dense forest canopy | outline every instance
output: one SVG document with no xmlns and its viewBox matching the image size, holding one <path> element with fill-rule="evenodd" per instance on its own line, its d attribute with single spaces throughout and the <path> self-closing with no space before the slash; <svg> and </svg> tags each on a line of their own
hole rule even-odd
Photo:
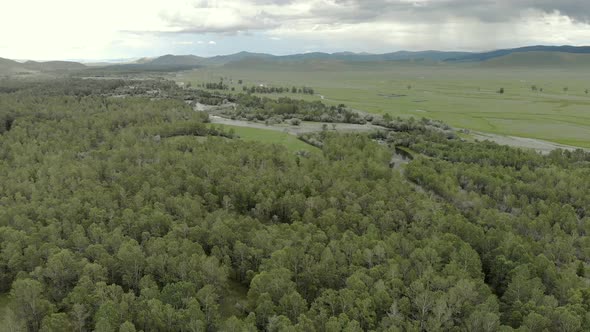
<svg viewBox="0 0 590 332">
<path fill-rule="evenodd" d="M 0 81 L 0 294 L 9 294 L 10 305 L 1 323 L 14 331 L 566 331 L 590 331 L 590 185 L 590 155 L 583 152 L 556 151 L 546 156 L 489 143 L 468 143 L 456 138 L 443 123 L 382 118 L 383 131 L 370 134 L 350 134 L 325 131 L 309 136 L 321 146 L 321 153 L 293 154 L 280 146 L 243 141 L 209 123 L 206 113 L 196 112 L 183 100 L 187 92 L 166 81 L 61 80 L 37 83 Z M 413 159 L 403 168 L 392 167 L 392 156 L 399 145 L 413 153 Z M 239 106 L 256 109 L 259 99 L 243 96 L 236 100 Z M 190 92 L 204 98 L 220 98 L 201 92 Z"/>
</svg>

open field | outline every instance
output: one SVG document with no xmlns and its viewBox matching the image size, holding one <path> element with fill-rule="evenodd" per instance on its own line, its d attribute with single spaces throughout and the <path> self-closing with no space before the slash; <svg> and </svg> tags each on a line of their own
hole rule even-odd
<svg viewBox="0 0 590 332">
<path fill-rule="evenodd" d="M 227 129 L 233 129 L 236 134 L 240 136 L 240 139 L 247 141 L 256 141 L 271 144 L 280 144 L 284 146 L 289 150 L 294 152 L 302 150 L 313 152 L 320 150 L 301 141 L 295 136 L 285 132 L 281 132 L 273 130 L 268 130 L 264 129 L 230 125 L 220 124 L 216 124 L 216 126 L 222 126 Z"/>
<path fill-rule="evenodd" d="M 520 67 L 487 66 L 474 64 L 417 64 L 408 62 L 382 63 L 363 63 L 349 64 L 335 61 L 327 62 L 318 61 L 302 63 L 269 63 L 252 61 L 234 64 L 223 67 L 210 67 L 176 74 L 175 80 L 197 84 L 208 82 L 218 82 L 221 77 L 238 91 L 242 88 L 236 82 L 241 78 L 247 86 L 263 84 L 273 86 L 308 86 L 315 90 L 316 96 L 297 94 L 282 94 L 295 98 L 318 100 L 323 96 L 325 102 L 335 104 L 343 103 L 353 108 L 373 113 L 432 118 L 444 121 L 455 127 L 496 134 L 541 139 L 573 146 L 590 147 L 590 96 L 584 92 L 590 88 L 590 70 L 584 67 L 527 69 Z M 505 94 L 496 93 L 500 88 L 504 88 Z M 532 86 L 538 90 L 533 92 Z"/>
</svg>

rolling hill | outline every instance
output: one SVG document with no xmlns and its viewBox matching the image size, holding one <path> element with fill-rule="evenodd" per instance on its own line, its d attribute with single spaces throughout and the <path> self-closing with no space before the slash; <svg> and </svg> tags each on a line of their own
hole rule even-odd
<svg viewBox="0 0 590 332">
<path fill-rule="evenodd" d="M 112 64 L 101 67 L 97 67 L 93 68 L 93 71 L 102 71 L 115 72 L 119 71 L 128 72 L 135 72 L 152 71 L 156 72 L 171 71 L 176 71 L 192 69 L 204 66 L 208 59 L 206 58 L 200 57 L 193 55 L 176 55 L 169 54 L 153 58 L 143 57 L 131 63 Z"/>
<path fill-rule="evenodd" d="M 252 59 L 265 60 L 271 60 L 277 57 L 269 54 L 261 53 L 241 52 L 233 54 L 216 56 L 209 58 L 207 58 L 205 62 L 208 65 L 226 65 L 224 64 L 235 62 Z"/>
<path fill-rule="evenodd" d="M 8 59 L 0 58 L 0 75 L 12 75 L 21 73 L 26 74 L 41 72 L 54 72 L 63 71 L 82 70 L 86 68 L 86 66 L 78 62 L 62 61 L 50 61 L 44 62 L 28 61 L 23 63 Z"/>
<path fill-rule="evenodd" d="M 193 55 L 176 55 L 168 54 L 151 60 L 145 61 L 140 64 L 161 67 L 196 67 L 201 66 L 206 59 L 204 58 Z"/>
<path fill-rule="evenodd" d="M 556 53 L 579 54 L 590 54 L 590 46 L 583 46 L 579 47 L 575 46 L 546 46 L 538 45 L 536 46 L 532 46 L 509 49 L 503 49 L 487 52 L 466 54 L 462 56 L 450 57 L 445 60 L 456 62 L 471 62 L 484 61 L 509 55 L 520 53 L 529 53 L 533 52 L 537 53 L 541 52 L 546 53 Z"/>
<path fill-rule="evenodd" d="M 349 52 L 331 53 L 322 53 L 318 52 L 283 56 L 277 56 L 276 60 L 288 60 L 292 61 L 303 60 L 316 60 L 320 59 L 329 60 L 336 60 L 354 62 L 370 62 L 393 61 L 406 61 L 410 60 L 417 61 L 442 61 L 454 57 L 460 57 L 470 54 L 465 52 L 454 52 L 432 51 L 411 52 L 407 51 L 401 51 L 397 52 L 380 54 L 354 53 Z"/>
<path fill-rule="evenodd" d="M 184 56 L 167 55 L 144 62 L 143 65 L 147 67 L 183 67 L 218 66 L 249 63 L 258 63 L 262 62 L 271 63 L 306 62 L 314 63 L 318 61 L 328 62 L 333 61 L 360 63 L 403 61 L 432 63 L 443 62 L 453 63 L 458 62 L 476 62 L 488 65 L 525 65 L 529 57 L 532 65 L 550 65 L 569 64 L 573 65 L 585 63 L 585 55 L 590 54 L 590 47 L 560 46 L 531 46 L 512 49 L 506 49 L 480 53 L 434 51 L 436 50 L 414 52 L 402 51 L 380 54 L 343 52 L 331 53 L 315 52 L 280 56 L 262 53 L 241 52 L 234 54 L 217 56 L 206 58 L 188 55 Z M 487 62 L 494 59 L 499 59 L 488 63 Z"/>
<path fill-rule="evenodd" d="M 525 67 L 529 68 L 542 67 L 565 67 L 590 66 L 590 54 L 578 53 L 555 52 L 539 51 L 532 51 L 528 52 L 524 52 L 514 53 L 490 59 L 482 62 L 482 66 L 489 67 Z"/>
<path fill-rule="evenodd" d="M 469 54 L 464 52 L 447 52 L 435 51 L 413 52 L 402 51 L 393 53 L 379 54 L 357 53 L 348 52 L 332 53 L 324 53 L 318 52 L 278 56 L 269 54 L 261 53 L 242 52 L 205 58 L 192 55 L 173 55 L 169 54 L 159 57 L 138 62 L 131 64 L 124 64 L 112 66 L 112 68 L 135 70 L 179 70 L 202 67 L 203 66 L 220 66 L 237 63 L 264 62 L 284 63 L 287 62 L 322 61 L 367 62 L 398 61 L 432 61 L 439 62 L 451 57 L 463 56 Z"/>
<path fill-rule="evenodd" d="M 168 54 L 153 58 L 141 58 L 130 63 L 96 63 L 89 66 L 76 62 L 68 61 L 54 61 L 42 62 L 28 61 L 23 63 L 7 59 L 0 58 L 0 75 L 11 75 L 21 73 L 52 72 L 82 70 L 92 67 L 92 71 L 126 71 L 131 72 L 154 71 L 177 71 L 209 66 L 236 66 L 268 64 L 285 65 L 291 63 L 304 63 L 316 66 L 319 64 L 330 68 L 337 67 L 336 63 L 365 63 L 406 62 L 431 64 L 436 63 L 474 63 L 489 67 L 512 66 L 581 66 L 590 64 L 590 47 L 562 46 L 530 46 L 521 48 L 505 49 L 479 53 L 438 51 L 434 50 L 414 52 L 406 51 L 378 54 L 345 52 L 329 53 L 316 52 L 287 55 L 274 55 L 263 53 L 240 52 L 234 54 L 203 57 L 192 55 L 178 55 Z"/>
<path fill-rule="evenodd" d="M 62 71 L 77 70 L 81 70 L 86 68 L 86 66 L 82 64 L 77 62 L 65 61 L 50 61 L 44 62 L 28 61 L 23 63 L 24 67 L 28 69 L 33 70 L 45 72 L 50 71 Z"/>
<path fill-rule="evenodd" d="M 25 71 L 25 69 L 23 65 L 22 64 L 12 60 L 3 58 L 0 58 L 0 74 L 6 75 L 11 74 L 17 73 L 18 72 Z"/>
<path fill-rule="evenodd" d="M 217 66 L 246 61 L 285 62 L 293 62 L 316 60 L 332 60 L 354 62 L 371 62 L 382 61 L 415 60 L 441 61 L 450 57 L 463 56 L 468 53 L 456 52 L 441 52 L 437 51 L 411 52 L 402 51 L 399 52 L 383 54 L 374 54 L 343 52 L 337 53 L 324 53 L 318 52 L 278 56 L 269 54 L 261 53 L 240 52 L 235 54 L 215 56 L 207 58 L 199 57 L 192 55 L 166 55 L 140 63 L 146 68 L 151 68 L 172 67 L 181 68 L 207 66 Z"/>
</svg>

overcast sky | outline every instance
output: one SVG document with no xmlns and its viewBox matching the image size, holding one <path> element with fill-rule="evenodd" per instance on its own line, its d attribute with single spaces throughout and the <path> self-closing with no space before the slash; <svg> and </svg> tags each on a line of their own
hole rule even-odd
<svg viewBox="0 0 590 332">
<path fill-rule="evenodd" d="M 316 51 L 331 52 L 345 51 L 382 53 L 400 50 L 461 50 L 474 51 L 539 44 L 556 45 L 590 45 L 590 0 L 222 0 L 165 0 L 160 1 L 146 0 L 6 0 L 2 5 L 2 15 L 0 19 L 0 57 L 19 59 L 110 59 L 160 55 L 169 53 L 207 56 L 245 51 L 286 54 Z"/>
</svg>

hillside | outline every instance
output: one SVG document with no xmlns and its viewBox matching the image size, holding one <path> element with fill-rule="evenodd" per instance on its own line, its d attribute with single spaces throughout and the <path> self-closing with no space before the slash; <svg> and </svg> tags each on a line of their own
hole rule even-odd
<svg viewBox="0 0 590 332">
<path fill-rule="evenodd" d="M 77 62 L 65 61 L 50 61 L 44 62 L 28 61 L 23 64 L 23 66 L 28 69 L 38 71 L 52 71 L 77 70 L 81 70 L 86 68 L 86 66 L 82 64 Z"/>
<path fill-rule="evenodd" d="M 349 52 L 331 53 L 318 52 L 278 56 L 269 54 L 261 53 L 242 52 L 205 58 L 192 55 L 172 55 L 170 54 L 138 63 L 121 65 L 117 68 L 126 69 L 154 70 L 169 69 L 178 69 L 195 68 L 203 66 L 217 66 L 252 63 L 273 63 L 300 62 L 329 62 L 333 61 L 356 62 L 410 61 L 442 61 L 451 57 L 463 56 L 469 53 L 459 52 L 444 52 L 436 51 L 414 52 L 401 51 L 392 53 L 380 54 L 353 53 Z"/>
<path fill-rule="evenodd" d="M 78 62 L 62 61 L 53 61 L 43 62 L 29 61 L 22 63 L 13 60 L 2 58 L 0 58 L 0 75 L 11 75 L 21 73 L 51 72 L 61 71 L 80 70 L 87 68 L 86 66 Z"/>
<path fill-rule="evenodd" d="M 528 61 L 533 65 L 576 65 L 585 63 L 585 55 L 590 53 L 590 47 L 558 46 L 532 46 L 512 49 L 505 49 L 479 53 L 438 51 L 434 50 L 414 52 L 408 51 L 402 51 L 379 54 L 344 52 L 332 53 L 316 52 L 286 55 L 274 55 L 263 53 L 240 52 L 233 54 L 210 57 L 200 57 L 192 55 L 166 55 L 143 62 L 140 68 L 149 69 L 173 68 L 178 69 L 206 66 L 235 66 L 269 64 L 307 63 L 311 64 L 337 62 L 364 63 L 373 63 L 397 61 L 402 61 L 420 63 L 434 63 L 445 62 L 449 63 L 480 62 L 493 66 L 508 65 L 527 65 Z M 499 60 L 487 63 L 488 60 L 499 59 Z"/>
<path fill-rule="evenodd" d="M 286 55 L 275 55 L 263 53 L 241 52 L 233 54 L 204 57 L 192 55 L 178 55 L 168 54 L 153 58 L 144 57 L 133 62 L 119 63 L 94 63 L 88 66 L 77 62 L 65 61 L 55 61 L 41 62 L 29 61 L 22 63 L 7 59 L 0 58 L 0 73 L 4 75 L 27 72 L 42 72 L 80 70 L 90 67 L 101 70 L 138 72 L 143 71 L 173 71 L 190 69 L 208 66 L 241 66 L 251 64 L 274 64 L 283 65 L 289 63 L 309 63 L 315 66 L 319 63 L 325 64 L 334 63 L 376 63 L 398 61 L 429 64 L 442 62 L 451 63 L 482 63 L 486 66 L 548 66 L 569 65 L 573 66 L 586 65 L 590 54 L 590 47 L 562 46 L 529 46 L 512 49 L 503 49 L 480 53 L 437 51 L 433 50 L 413 52 L 409 51 L 402 51 L 380 54 L 345 52 L 330 53 L 316 52 Z"/>
<path fill-rule="evenodd" d="M 465 56 L 471 53 L 461 52 L 426 51 L 417 52 L 403 51 L 389 53 L 379 54 L 353 53 L 349 52 L 331 53 L 333 54 L 317 52 L 274 57 L 278 60 L 316 60 L 320 59 L 329 60 L 335 60 L 355 62 L 372 62 L 410 60 L 437 61 L 442 61 L 451 58 Z"/>
<path fill-rule="evenodd" d="M 145 57 L 137 60 L 132 63 L 112 64 L 106 66 L 93 68 L 95 72 L 138 72 L 151 71 L 158 72 L 175 71 L 192 69 L 204 66 L 207 59 L 205 58 L 192 55 L 176 55 L 168 54 L 163 56 L 152 58 Z"/>
<path fill-rule="evenodd" d="M 9 59 L 1 58 L 0 59 L 0 75 L 4 75 L 13 74 L 19 72 L 26 71 L 26 68 L 24 68 L 23 64 L 20 63 Z"/>
<path fill-rule="evenodd" d="M 233 54 L 227 55 L 223 55 L 211 57 L 206 59 L 205 63 L 209 65 L 223 65 L 229 63 L 240 61 L 257 59 L 255 60 L 271 60 L 277 57 L 272 55 L 263 53 L 240 52 Z"/>
<path fill-rule="evenodd" d="M 555 52 L 532 51 L 528 52 L 514 53 L 490 59 L 482 62 L 482 66 L 497 67 L 562 67 L 566 66 L 570 67 L 581 66 L 590 66 L 590 54 L 575 53 Z"/>
<path fill-rule="evenodd" d="M 263 53 L 241 52 L 232 54 L 209 57 L 203 57 L 192 55 L 178 55 L 168 54 L 153 58 L 141 58 L 131 63 L 121 63 L 103 64 L 99 70 L 136 72 L 147 71 L 177 71 L 209 66 L 223 66 L 238 67 L 246 65 L 278 65 L 283 66 L 290 63 L 305 63 L 317 67 L 318 63 L 330 67 L 338 67 L 337 63 L 361 63 L 408 62 L 419 64 L 480 62 L 487 66 L 522 66 L 530 64 L 535 65 L 581 65 L 586 63 L 585 55 L 590 53 L 590 47 L 558 46 L 531 46 L 519 48 L 498 50 L 480 53 L 439 51 L 433 50 L 413 52 L 409 51 L 402 51 L 379 54 L 344 52 L 330 53 L 316 52 L 286 55 L 275 55 Z M 15 70 L 30 70 L 41 71 L 83 69 L 84 65 L 78 63 L 53 61 L 44 63 L 30 62 L 23 64 L 12 61 L 9 66 Z M 94 64 L 91 66 L 97 68 L 101 64 Z"/>
<path fill-rule="evenodd" d="M 217 65 L 222 64 L 227 66 L 236 67 L 251 65 L 274 64 L 286 65 L 292 63 L 301 63 L 313 65 L 335 63 L 365 63 L 404 62 L 431 64 L 444 62 L 449 64 L 470 62 L 482 64 L 486 66 L 578 66 L 590 64 L 590 47 L 580 47 L 566 46 L 560 47 L 532 46 L 515 49 L 508 49 L 482 53 L 450 52 L 434 51 L 412 52 L 403 51 L 383 54 L 374 54 L 343 52 L 339 53 L 323 53 L 319 52 L 279 56 L 242 52 L 238 54 L 205 59 L 203 64 L 210 65 Z"/>
<path fill-rule="evenodd" d="M 181 67 L 196 67 L 202 65 L 205 59 L 204 58 L 192 55 L 173 55 L 169 54 L 154 59 L 143 62 L 144 65 L 160 66 Z"/>
<path fill-rule="evenodd" d="M 474 53 L 461 56 L 447 58 L 447 61 L 457 61 L 461 62 L 470 61 L 484 61 L 505 56 L 507 55 L 519 53 L 541 52 L 548 53 L 560 53 L 583 54 L 590 54 L 590 47 L 586 46 L 581 47 L 571 46 L 545 46 L 540 45 L 536 46 L 530 46 L 518 48 L 496 50 L 488 52 Z"/>
</svg>

